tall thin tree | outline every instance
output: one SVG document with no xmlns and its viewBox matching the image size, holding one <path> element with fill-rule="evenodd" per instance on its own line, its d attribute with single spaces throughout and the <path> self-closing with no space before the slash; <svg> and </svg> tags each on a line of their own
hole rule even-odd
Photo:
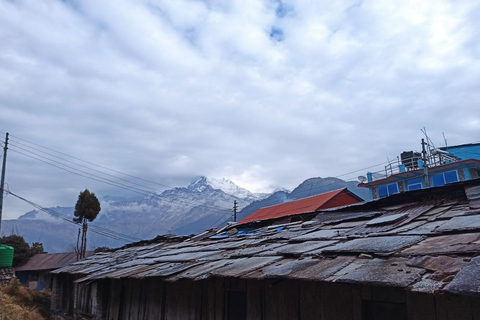
<svg viewBox="0 0 480 320">
<path fill-rule="evenodd" d="M 101 210 L 100 203 L 94 193 L 91 193 L 87 188 L 82 192 L 80 192 L 75 208 L 74 214 L 75 218 L 73 220 L 77 223 L 81 223 L 82 234 L 80 246 L 78 249 L 78 240 L 77 245 L 78 258 L 81 259 L 85 257 L 87 238 L 88 222 L 92 222 L 97 216 Z"/>
</svg>

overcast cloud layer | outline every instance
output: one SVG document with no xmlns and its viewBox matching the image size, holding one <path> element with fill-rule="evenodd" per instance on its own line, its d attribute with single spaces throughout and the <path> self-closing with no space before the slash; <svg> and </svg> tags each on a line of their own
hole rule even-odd
<svg viewBox="0 0 480 320">
<path fill-rule="evenodd" d="M 7 183 L 12 192 L 45 206 L 74 204 L 80 190 L 87 187 L 101 196 L 126 191 L 74 175 L 28 157 L 33 150 L 21 150 L 23 139 L 123 172 L 171 186 L 185 185 L 196 176 L 225 177 L 254 192 L 269 191 L 279 186 L 290 188 L 313 176 L 337 176 L 391 159 L 404 150 L 420 149 L 421 128 L 425 127 L 434 142 L 443 146 L 443 131 L 450 145 L 480 141 L 480 5 L 478 1 L 425 0 L 421 1 L 191 1 L 177 0 L 125 1 L 121 0 L 43 1 L 0 1 L 0 134 L 9 131 L 12 137 L 7 166 Z M 13 218 L 33 208 L 8 195 L 4 204 L 4 218 Z M 341 177 L 353 179 L 364 171 Z"/>
</svg>

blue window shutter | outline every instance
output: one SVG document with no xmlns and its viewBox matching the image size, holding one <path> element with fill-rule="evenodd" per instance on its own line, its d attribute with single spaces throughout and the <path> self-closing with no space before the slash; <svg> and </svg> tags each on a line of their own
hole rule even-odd
<svg viewBox="0 0 480 320">
<path fill-rule="evenodd" d="M 387 187 L 385 186 L 381 186 L 379 187 L 378 188 L 378 194 L 380 198 L 386 197 L 388 195 L 387 191 Z"/>
<path fill-rule="evenodd" d="M 445 184 L 444 175 L 442 174 L 432 175 L 433 185 L 434 187 L 443 186 Z"/>
<path fill-rule="evenodd" d="M 455 171 L 452 171 L 444 173 L 446 183 L 450 183 L 457 182 L 458 180 L 457 172 Z"/>
</svg>

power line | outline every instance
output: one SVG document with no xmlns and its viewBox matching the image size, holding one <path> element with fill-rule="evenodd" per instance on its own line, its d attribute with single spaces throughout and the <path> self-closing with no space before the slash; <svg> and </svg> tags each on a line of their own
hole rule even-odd
<svg viewBox="0 0 480 320">
<path fill-rule="evenodd" d="M 110 183 L 111 185 L 115 185 L 119 187 L 129 188 L 127 189 L 133 191 L 135 190 L 140 191 L 144 193 L 149 191 L 130 186 L 117 182 L 116 181 L 99 176 L 73 167 L 52 159 L 50 159 L 41 155 L 26 150 L 28 152 L 46 160 L 56 163 L 69 169 L 77 171 L 83 174 L 85 174 L 89 175 L 98 179 L 102 179 L 105 183 Z M 71 173 L 78 174 L 76 173 L 58 166 L 56 166 L 51 163 L 32 156 L 29 156 L 30 157 L 37 160 L 41 161 L 47 164 L 52 165 L 63 170 L 67 171 Z M 17 150 L 14 151 L 23 155 L 28 156 L 24 153 L 20 152 Z M 20 147 L 12 145 L 16 148 Z M 81 175 L 85 178 L 87 176 Z M 22 148 L 19 149 L 26 151 Z M 96 180 L 99 181 L 101 180 Z"/>
<path fill-rule="evenodd" d="M 15 143 L 40 152 L 51 156 L 60 159 L 65 162 L 74 164 L 80 167 L 82 167 L 99 173 L 125 182 L 145 188 L 147 188 L 151 190 L 156 192 L 158 190 L 137 183 L 112 175 L 93 168 L 70 161 L 64 158 L 59 157 L 47 152 L 45 152 L 36 148 L 30 147 L 26 145 L 21 143 L 15 142 Z M 41 157 L 49 160 L 55 162 L 60 163 L 62 163 L 57 161 L 37 154 L 31 151 L 15 145 L 14 143 L 13 146 L 30 153 L 35 154 Z"/>
<path fill-rule="evenodd" d="M 178 203 L 194 207 L 199 206 L 203 206 L 204 208 L 218 210 L 218 207 L 215 207 L 204 204 L 203 205 L 196 202 L 188 202 L 184 200 L 176 199 L 166 199 L 157 194 L 116 182 L 112 180 L 101 177 L 81 170 L 64 165 L 65 167 L 73 169 L 71 170 L 67 169 L 60 166 L 38 158 L 24 153 L 14 149 L 11 149 L 11 151 L 36 160 L 57 168 L 76 175 L 89 179 L 103 183 L 126 190 L 139 194 L 146 197 L 151 197 L 167 202 L 174 203 Z M 79 171 L 80 172 L 71 171 L 73 170 Z M 217 213 L 223 213 L 218 211 Z"/>
<path fill-rule="evenodd" d="M 153 192 L 128 185 L 88 172 L 81 170 L 31 151 L 14 144 L 13 146 L 30 154 L 31 155 L 23 153 L 17 150 L 12 150 L 25 156 L 76 175 L 126 190 L 145 196 L 149 196 L 169 202 L 174 203 L 174 202 L 186 204 L 192 206 L 198 206 L 198 203 L 194 202 L 189 202 L 177 199 L 173 202 L 172 199 L 165 199 Z M 61 160 L 99 173 L 105 175 L 127 182 L 127 183 L 136 185 L 142 188 L 149 189 L 155 191 L 153 188 L 143 185 L 124 179 L 115 176 L 66 159 L 30 146 L 21 142 L 15 141 L 15 143 L 40 152 Z M 171 188 L 170 186 L 127 174 L 81 159 L 29 141 L 19 137 L 13 136 L 15 138 L 45 149 L 65 156 L 74 159 L 114 172 L 137 179 L 163 186 Z M 357 172 L 380 166 L 390 162 L 387 161 L 343 174 L 332 177 L 334 178 L 338 178 Z M 203 207 L 218 210 L 218 207 L 203 205 Z M 310 195 L 312 191 L 323 187 L 321 185 L 313 188 L 309 191 Z M 297 194 L 299 196 L 307 193 L 306 192 Z M 313 182 L 303 186 L 313 185 Z M 37 158 L 38 156 L 46 160 L 44 160 Z M 223 209 L 222 212 L 217 212 L 224 214 Z"/>
<path fill-rule="evenodd" d="M 133 178 L 154 184 L 168 188 L 174 188 L 170 186 L 150 180 L 146 179 L 136 176 L 124 173 L 95 163 L 85 160 L 81 159 L 77 157 L 73 156 L 67 154 L 35 143 L 19 137 L 10 135 L 15 139 L 18 139 L 39 147 L 49 150 L 76 160 L 92 165 L 120 174 Z"/>
<path fill-rule="evenodd" d="M 49 165 L 73 174 L 89 179 L 103 183 L 126 190 L 145 196 L 153 197 L 167 202 L 174 203 L 176 202 L 179 203 L 194 207 L 200 205 L 196 202 L 190 202 L 183 200 L 175 199 L 169 199 L 161 198 L 158 194 L 145 190 L 130 186 L 84 171 L 62 163 L 52 159 L 37 154 L 30 151 L 26 151 L 37 156 L 33 156 L 14 149 L 11 150 L 14 152 Z M 218 210 L 218 207 L 209 206 L 204 204 L 203 207 Z M 40 159 L 36 157 L 40 157 L 47 160 Z M 17 145 L 15 148 L 19 148 Z M 53 161 L 54 163 L 48 162 Z M 60 165 L 54 164 L 56 163 Z"/>
<path fill-rule="evenodd" d="M 92 232 L 97 234 L 117 240 L 132 242 L 136 241 L 140 241 L 141 239 L 124 234 L 111 230 L 97 226 L 93 225 L 89 225 L 90 228 L 93 229 Z M 31 205 L 39 210 L 49 214 L 54 217 L 59 218 L 71 224 L 78 226 L 78 224 L 73 221 L 68 217 L 52 209 L 44 207 L 25 198 L 13 193 L 10 191 L 5 191 L 13 196 Z"/>
</svg>

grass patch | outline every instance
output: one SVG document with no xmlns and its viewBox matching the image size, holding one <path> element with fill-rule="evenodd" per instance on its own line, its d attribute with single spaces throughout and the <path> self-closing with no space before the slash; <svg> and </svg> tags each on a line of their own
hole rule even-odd
<svg viewBox="0 0 480 320">
<path fill-rule="evenodd" d="M 39 291 L 22 286 L 17 278 L 7 285 L 0 285 L 0 320 L 47 320 L 51 319 L 50 314 L 50 303 L 51 293 L 47 291 Z"/>
</svg>

